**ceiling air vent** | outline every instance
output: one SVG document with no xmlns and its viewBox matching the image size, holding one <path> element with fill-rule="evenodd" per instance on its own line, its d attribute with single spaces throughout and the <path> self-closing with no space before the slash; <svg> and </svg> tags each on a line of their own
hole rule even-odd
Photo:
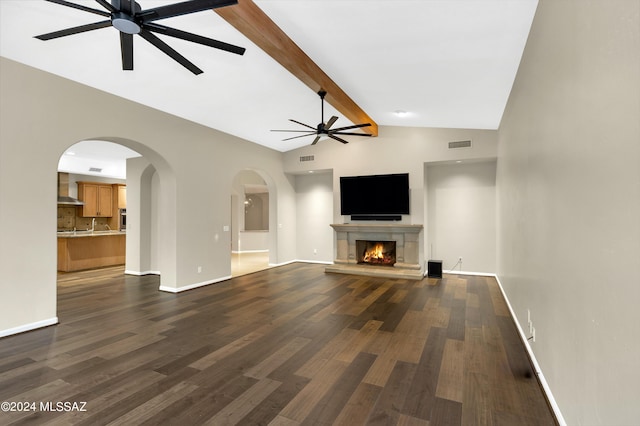
<svg viewBox="0 0 640 426">
<path fill-rule="evenodd" d="M 102 168 L 91 167 L 89 170 L 89 172 L 101 173 L 102 172 Z"/>
<path fill-rule="evenodd" d="M 450 149 L 465 148 L 469 148 L 473 145 L 472 144 L 471 140 L 468 140 L 464 141 L 459 141 L 449 142 L 448 144 L 448 148 Z"/>
<path fill-rule="evenodd" d="M 308 155 L 306 156 L 300 156 L 300 162 L 314 161 L 314 155 Z"/>
</svg>

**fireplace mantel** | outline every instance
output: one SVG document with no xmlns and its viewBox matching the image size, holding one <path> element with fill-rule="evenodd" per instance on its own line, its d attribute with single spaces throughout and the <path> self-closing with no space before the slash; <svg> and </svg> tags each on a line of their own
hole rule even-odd
<svg viewBox="0 0 640 426">
<path fill-rule="evenodd" d="M 333 227 L 336 232 L 367 232 L 372 233 L 383 232 L 410 233 L 419 234 L 423 229 L 423 225 L 407 224 L 393 224 L 395 223 L 388 224 L 332 224 L 329 226 Z"/>
<path fill-rule="evenodd" d="M 336 257 L 332 265 L 327 266 L 326 271 L 341 273 L 401 278 L 420 279 L 424 277 L 423 261 L 420 250 L 420 242 L 424 225 L 400 224 L 388 224 L 330 224 L 336 235 Z M 356 245 L 356 240 L 396 241 L 396 262 L 393 267 L 357 264 Z"/>
</svg>

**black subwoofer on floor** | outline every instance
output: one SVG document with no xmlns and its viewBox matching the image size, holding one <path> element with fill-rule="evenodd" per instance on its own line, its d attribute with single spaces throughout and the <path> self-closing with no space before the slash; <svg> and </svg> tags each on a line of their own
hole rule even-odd
<svg viewBox="0 0 640 426">
<path fill-rule="evenodd" d="M 431 278 L 442 278 L 442 261 L 440 260 L 429 260 L 428 263 L 428 277 Z"/>
</svg>

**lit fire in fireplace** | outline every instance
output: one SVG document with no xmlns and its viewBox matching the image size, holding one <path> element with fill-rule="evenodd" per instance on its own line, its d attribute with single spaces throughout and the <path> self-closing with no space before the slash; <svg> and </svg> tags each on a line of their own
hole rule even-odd
<svg viewBox="0 0 640 426">
<path fill-rule="evenodd" d="M 383 242 L 376 242 L 374 243 L 368 242 L 362 255 L 361 262 L 364 263 L 382 265 L 393 265 L 395 262 L 395 244 L 388 242 L 386 244 Z"/>
<path fill-rule="evenodd" d="M 379 243 L 378 243 L 370 250 L 365 252 L 363 257 L 363 261 L 368 262 L 384 260 L 385 256 L 383 252 L 383 244 Z"/>
</svg>

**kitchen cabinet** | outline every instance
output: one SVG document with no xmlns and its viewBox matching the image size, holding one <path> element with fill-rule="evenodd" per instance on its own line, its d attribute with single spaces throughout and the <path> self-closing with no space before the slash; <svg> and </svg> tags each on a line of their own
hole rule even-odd
<svg viewBox="0 0 640 426">
<path fill-rule="evenodd" d="M 113 217 L 113 185 L 93 182 L 77 182 L 78 186 L 78 198 L 85 204 L 81 207 L 82 217 Z"/>
<path fill-rule="evenodd" d="M 124 212 L 126 208 L 126 184 L 117 183 L 112 185 L 113 189 L 113 215 L 108 221 L 108 226 L 113 230 L 124 229 L 120 221 L 122 212 Z"/>
<path fill-rule="evenodd" d="M 117 208 L 120 209 L 126 209 L 126 185 L 122 184 L 115 184 L 113 185 L 115 193 L 114 196 L 117 200 Z"/>
<path fill-rule="evenodd" d="M 66 272 L 90 269 L 108 266 L 121 265 L 125 263 L 126 243 L 126 233 L 116 231 L 98 232 L 88 232 L 71 232 L 59 233 L 57 238 L 58 256 L 57 255 L 58 271 Z"/>
</svg>

